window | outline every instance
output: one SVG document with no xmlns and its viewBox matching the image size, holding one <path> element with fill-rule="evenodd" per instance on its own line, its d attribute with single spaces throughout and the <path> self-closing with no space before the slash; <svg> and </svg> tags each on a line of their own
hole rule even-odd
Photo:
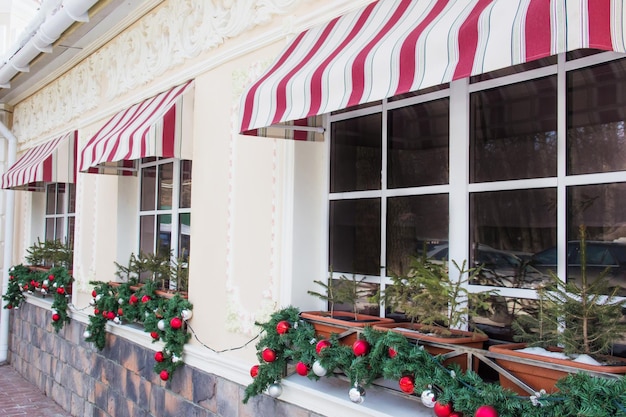
<svg viewBox="0 0 626 417">
<path fill-rule="evenodd" d="M 330 115 L 328 225 L 329 229 L 328 266 L 334 277 L 357 275 L 376 289 L 388 286 L 391 274 L 402 273 L 409 258 L 425 252 L 435 260 L 449 260 L 453 254 L 466 254 L 455 262 L 468 261 L 470 266 L 482 266 L 482 273 L 468 285 L 468 291 L 498 290 L 498 295 L 491 298 L 491 308 L 472 321 L 496 339 L 511 340 L 511 324 L 516 315 L 537 313 L 537 288 L 547 282 L 551 273 L 572 282 L 580 278 L 579 226 L 587 228 L 589 272 L 596 276 L 606 269 L 608 285 L 626 297 L 626 215 L 622 209 L 626 203 L 626 59 L 616 60 L 610 54 L 584 53 L 563 55 L 481 77 L 456 81 L 446 88 L 392 98 L 374 105 Z M 466 114 L 452 113 L 451 109 L 467 109 Z M 393 313 L 377 310 L 380 315 Z"/>
<path fill-rule="evenodd" d="M 45 239 L 49 241 L 57 241 L 68 244 L 70 248 L 73 248 L 74 238 L 75 213 L 76 199 L 76 188 L 74 184 L 58 183 L 51 183 L 46 185 L 45 235 Z"/>
<path fill-rule="evenodd" d="M 140 194 L 139 231 L 139 251 L 144 254 L 152 254 L 167 257 L 187 263 L 190 247 L 191 201 L 191 174 L 192 162 L 188 160 L 153 158 L 145 158 L 140 165 L 140 177 L 141 181 Z"/>
</svg>

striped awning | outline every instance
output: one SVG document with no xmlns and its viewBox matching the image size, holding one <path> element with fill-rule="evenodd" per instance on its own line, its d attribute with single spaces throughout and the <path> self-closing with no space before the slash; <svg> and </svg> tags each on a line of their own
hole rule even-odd
<svg viewBox="0 0 626 417">
<path fill-rule="evenodd" d="M 2 189 L 9 189 L 33 191 L 45 191 L 45 183 L 75 183 L 76 177 L 76 165 L 77 131 L 70 132 L 32 148 L 26 151 L 2 176 Z"/>
<path fill-rule="evenodd" d="M 189 130 L 191 125 L 187 116 L 192 114 L 193 94 L 184 94 L 193 91 L 193 79 L 119 112 L 108 121 L 88 142 L 86 146 L 81 150 L 79 168 L 80 172 L 122 174 L 133 174 L 134 161 L 147 157 L 171 157 L 186 159 L 192 159 L 192 136 Z"/>
<path fill-rule="evenodd" d="M 360 9 L 303 32 L 293 39 L 264 74 L 245 91 L 240 102 L 240 133 L 258 135 L 258 129 L 290 121 L 294 121 L 446 83 L 459 79 L 581 48 L 625 52 L 624 26 L 626 18 L 624 0 L 385 0 L 379 0 Z"/>
</svg>

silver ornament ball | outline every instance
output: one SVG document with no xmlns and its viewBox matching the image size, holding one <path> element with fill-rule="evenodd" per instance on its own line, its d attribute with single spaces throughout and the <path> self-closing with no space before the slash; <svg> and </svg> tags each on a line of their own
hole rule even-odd
<svg viewBox="0 0 626 417">
<path fill-rule="evenodd" d="M 357 404 L 363 403 L 366 393 L 363 387 L 356 385 L 354 387 L 350 389 L 349 393 L 349 397 L 351 401 Z"/>
<path fill-rule="evenodd" d="M 272 383 L 268 388 L 268 393 L 271 397 L 275 398 L 279 397 L 282 393 L 283 390 L 282 387 L 279 383 Z"/>
<path fill-rule="evenodd" d="M 327 374 L 327 370 L 323 367 L 319 361 L 315 361 L 312 367 L 313 372 L 318 376 L 321 377 L 325 376 Z"/>
</svg>

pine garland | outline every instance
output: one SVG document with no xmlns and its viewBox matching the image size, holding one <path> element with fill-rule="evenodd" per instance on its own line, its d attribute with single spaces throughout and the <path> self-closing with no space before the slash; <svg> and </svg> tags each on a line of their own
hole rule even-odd
<svg viewBox="0 0 626 417">
<path fill-rule="evenodd" d="M 370 350 L 366 355 L 356 356 L 351 346 L 343 346 L 334 334 L 329 340 L 329 346 L 317 353 L 316 346 L 318 342 L 313 326 L 299 317 L 299 311 L 293 306 L 273 313 L 268 323 L 257 323 L 262 329 L 263 336 L 256 345 L 259 363 L 250 371 L 254 379 L 245 389 L 244 404 L 252 397 L 262 393 L 272 384 L 277 383 L 285 376 L 289 366 L 301 361 L 308 365 L 318 362 L 327 371 L 326 378 L 342 374 L 349 378 L 351 385 L 369 386 L 377 378 L 397 380 L 406 375 L 414 379 L 415 395 L 419 396 L 425 390 L 430 389 L 436 393 L 437 401 L 443 404 L 452 402 L 454 410 L 471 417 L 481 405 L 493 405 L 501 417 L 626 416 L 626 377 L 619 379 L 607 379 L 590 376 L 583 372 L 569 375 L 557 382 L 558 392 L 554 394 L 542 394 L 532 397 L 519 396 L 496 383 L 486 382 L 476 373 L 470 370 L 464 373 L 456 363 L 446 367 L 442 364 L 441 358 L 432 356 L 422 347 L 411 342 L 401 334 L 393 331 L 382 332 L 366 327 L 359 337 L 370 345 Z M 266 361 L 263 354 L 265 348 L 274 351 L 276 358 L 271 362 Z M 280 321 L 287 321 L 290 326 L 286 333 L 280 334 L 277 327 Z M 320 378 L 310 368 L 306 377 L 315 380 Z"/>
</svg>

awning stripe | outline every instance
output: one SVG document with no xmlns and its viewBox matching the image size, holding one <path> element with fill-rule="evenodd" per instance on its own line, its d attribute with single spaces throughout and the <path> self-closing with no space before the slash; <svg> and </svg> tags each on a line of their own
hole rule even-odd
<svg viewBox="0 0 626 417">
<path fill-rule="evenodd" d="M 43 191 L 45 183 L 75 183 L 76 175 L 76 161 L 77 131 L 72 131 L 28 150 L 2 175 L 2 188 L 35 191 Z"/>
<path fill-rule="evenodd" d="M 189 81 L 119 112 L 108 121 L 89 141 L 81 151 L 80 172 L 102 172 L 96 167 L 102 164 L 123 161 L 132 161 L 146 157 L 176 157 L 184 159 L 191 159 L 191 154 L 187 150 L 190 146 L 182 146 L 183 136 L 180 132 L 182 124 L 180 115 L 184 93 L 192 89 L 193 81 Z M 189 136 L 188 141 L 193 140 Z"/>
<path fill-rule="evenodd" d="M 240 133 L 289 121 L 297 120 L 445 83 L 462 78 L 581 48 L 592 48 L 625 53 L 623 0 L 470 0 L 461 2 L 448 0 L 379 0 L 353 12 L 301 33 L 289 44 L 275 62 L 243 95 L 240 102 Z"/>
</svg>

